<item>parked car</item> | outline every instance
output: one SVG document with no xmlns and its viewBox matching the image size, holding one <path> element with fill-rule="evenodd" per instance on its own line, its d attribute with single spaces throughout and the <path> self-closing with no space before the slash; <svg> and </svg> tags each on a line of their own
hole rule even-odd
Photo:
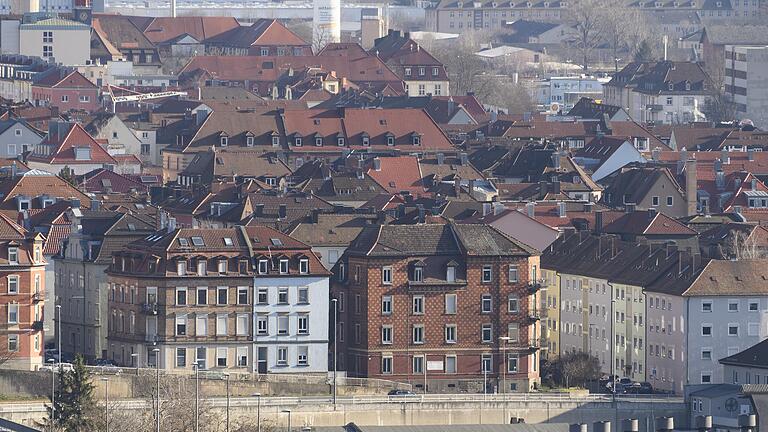
<svg viewBox="0 0 768 432">
<path fill-rule="evenodd" d="M 399 389 L 394 389 L 388 392 L 388 396 L 415 396 L 415 395 L 412 391 Z"/>
<path fill-rule="evenodd" d="M 38 368 L 38 371 L 45 371 L 49 372 L 53 371 L 57 371 L 60 369 L 64 371 L 72 371 L 75 369 L 71 363 L 49 363 L 43 365 Z"/>
<path fill-rule="evenodd" d="M 95 366 L 118 366 L 116 362 L 113 360 L 109 359 L 105 359 L 101 358 L 103 359 L 96 359 L 94 363 Z"/>
</svg>

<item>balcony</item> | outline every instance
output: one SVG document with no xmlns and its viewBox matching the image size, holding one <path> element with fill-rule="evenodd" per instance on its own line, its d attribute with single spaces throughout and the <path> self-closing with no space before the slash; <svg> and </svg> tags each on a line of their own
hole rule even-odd
<svg viewBox="0 0 768 432">
<path fill-rule="evenodd" d="M 531 352 L 534 352 L 540 350 L 542 346 L 541 341 L 538 339 L 533 339 L 529 340 L 529 347 L 528 347 Z"/>
<path fill-rule="evenodd" d="M 148 315 L 157 315 L 158 307 L 157 303 L 143 303 L 141 306 L 141 313 Z"/>
<path fill-rule="evenodd" d="M 44 300 L 44 296 L 42 293 L 36 292 L 32 294 L 32 301 L 36 303 Z"/>
<path fill-rule="evenodd" d="M 36 320 L 38 321 L 33 321 L 31 326 L 32 330 L 38 331 L 42 331 L 44 328 L 44 324 L 42 320 Z"/>
<path fill-rule="evenodd" d="M 534 309 L 530 310 L 528 315 L 528 319 L 530 323 L 534 323 L 541 320 L 542 316 L 544 314 L 542 310 Z"/>
<path fill-rule="evenodd" d="M 535 281 L 530 281 L 527 286 L 528 292 L 528 293 L 532 295 L 535 294 L 542 289 L 543 285 L 543 280 L 533 280 Z"/>
</svg>

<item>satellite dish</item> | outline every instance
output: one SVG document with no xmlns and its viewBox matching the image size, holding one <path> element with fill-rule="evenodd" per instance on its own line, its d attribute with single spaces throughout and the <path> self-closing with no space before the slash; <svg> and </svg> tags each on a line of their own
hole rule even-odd
<svg viewBox="0 0 768 432">
<path fill-rule="evenodd" d="M 725 401 L 725 407 L 728 412 L 733 412 L 737 411 L 739 406 L 738 401 L 734 398 L 730 398 Z"/>
<path fill-rule="evenodd" d="M 555 102 L 553 102 L 550 107 L 550 111 L 554 112 L 558 112 L 560 111 L 560 107 L 559 103 Z"/>
</svg>

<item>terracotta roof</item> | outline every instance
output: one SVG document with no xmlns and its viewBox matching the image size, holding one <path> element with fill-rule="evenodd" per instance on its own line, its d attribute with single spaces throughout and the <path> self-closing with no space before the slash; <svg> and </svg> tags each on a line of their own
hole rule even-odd
<svg viewBox="0 0 768 432">
<path fill-rule="evenodd" d="M 119 50 L 124 49 L 147 49 L 154 50 L 155 46 L 133 22 L 130 16 L 102 14 L 94 14 L 93 21 L 110 43 Z"/>
<path fill-rule="evenodd" d="M 85 174 L 79 177 L 78 182 L 81 188 L 88 192 L 111 193 L 130 193 L 132 190 L 145 193 L 149 190 L 148 186 L 136 180 L 106 169 L 100 168 Z"/>
<path fill-rule="evenodd" d="M 698 233 L 680 222 L 665 215 L 659 212 L 648 210 L 646 211 L 636 211 L 622 215 L 603 228 L 603 232 L 611 234 L 629 234 L 647 236 L 696 236 Z"/>
<path fill-rule="evenodd" d="M 230 30 L 241 27 L 235 18 L 231 17 L 204 17 L 206 16 L 194 17 L 182 16 L 180 17 L 159 17 L 153 18 L 144 25 L 144 23 L 137 25 L 147 38 L 152 42 L 156 44 L 168 41 L 182 35 L 187 34 L 199 41 L 203 41 L 210 38 Z"/>
<path fill-rule="evenodd" d="M 29 155 L 29 161 L 34 161 L 52 164 L 85 164 L 104 163 L 118 165 L 117 159 L 112 156 L 90 135 L 83 129 L 81 125 L 75 123 L 66 125 L 69 129 L 65 136 L 49 134 L 45 140 Z M 76 158 L 76 148 L 82 148 L 86 147 L 90 149 L 90 157 L 87 159 L 80 159 Z M 46 147 L 50 150 L 45 153 L 41 151 Z"/>
<path fill-rule="evenodd" d="M 434 99 L 441 100 L 452 100 L 458 104 L 461 104 L 468 112 L 472 116 L 479 120 L 479 118 L 487 114 L 481 102 L 473 95 L 467 95 L 463 96 L 433 96 Z"/>
<path fill-rule="evenodd" d="M 34 86 L 53 87 L 76 88 L 82 88 L 95 89 L 98 87 L 76 70 L 66 69 L 68 68 L 57 67 L 36 75 L 33 82 Z"/>
<path fill-rule="evenodd" d="M 75 199 L 79 200 L 82 207 L 86 208 L 90 208 L 90 197 L 77 189 L 59 177 L 49 173 L 35 170 L 32 170 L 14 178 L 5 179 L 0 182 L 0 196 L 2 196 L 2 202 L 0 208 L 4 210 L 17 210 L 16 197 L 21 195 L 31 199 L 31 208 L 42 208 L 40 200 L 35 198 L 45 195 L 61 200 L 68 200 Z"/>
<path fill-rule="evenodd" d="M 24 240 L 27 236 L 27 231 L 13 220 L 0 212 L 0 239 L 5 240 Z"/>
<path fill-rule="evenodd" d="M 367 174 L 390 193 L 398 193 L 402 191 L 409 191 L 413 196 L 418 196 L 424 193 L 424 187 L 422 181 L 423 176 L 419 164 L 418 158 L 411 156 L 401 156 L 399 157 L 383 157 L 379 158 L 380 166 L 378 170 L 373 167 L 369 168 Z"/>
<path fill-rule="evenodd" d="M 764 295 L 768 294 L 768 260 L 710 260 L 696 280 L 682 295 L 686 296 L 733 296 Z"/>
<path fill-rule="evenodd" d="M 611 121 L 609 125 L 612 136 L 636 138 L 643 137 L 648 139 L 648 148 L 652 150 L 659 147 L 662 151 L 668 151 L 672 149 L 669 146 L 663 142 L 650 131 L 640 124 L 634 121 Z"/>
<path fill-rule="evenodd" d="M 279 178 L 291 174 L 291 170 L 275 154 L 267 154 L 260 150 L 250 151 L 254 149 L 228 149 L 198 153 L 189 165 L 182 171 L 181 176 L 200 176 L 200 184 L 210 184 L 225 178 L 242 177 L 251 177 L 255 178 L 270 177 Z"/>
<path fill-rule="evenodd" d="M 275 19 L 271 19 L 261 18 L 249 26 L 238 26 L 207 38 L 206 43 L 214 45 L 247 48 L 254 46 L 308 46 L 307 42 L 291 31 L 279 21 Z"/>
</svg>

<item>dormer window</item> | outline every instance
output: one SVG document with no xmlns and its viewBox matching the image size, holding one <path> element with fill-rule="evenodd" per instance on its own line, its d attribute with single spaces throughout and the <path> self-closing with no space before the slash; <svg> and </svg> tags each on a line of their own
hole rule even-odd
<svg viewBox="0 0 768 432">
<path fill-rule="evenodd" d="M 218 262 L 218 273 L 221 274 L 226 274 L 227 272 L 227 260 L 225 259 L 220 259 Z"/>
<path fill-rule="evenodd" d="M 254 145 L 254 136 L 250 135 L 246 136 L 246 146 L 249 147 L 253 147 Z M 274 144 L 274 137 L 273 139 L 273 146 Z"/>
<path fill-rule="evenodd" d="M 177 264 L 177 276 L 182 276 L 186 275 L 187 266 L 187 262 L 185 261 L 178 261 Z"/>
<path fill-rule="evenodd" d="M 421 144 L 421 135 L 418 135 L 420 134 L 414 132 L 412 135 L 411 140 L 412 138 L 412 144 L 416 146 L 420 146 Z"/>
<path fill-rule="evenodd" d="M 8 249 L 8 258 L 9 264 L 15 265 L 18 264 L 18 247 L 14 246 L 10 246 Z"/>
<path fill-rule="evenodd" d="M 299 260 L 299 270 L 300 274 L 308 274 L 309 272 L 309 259 L 305 257 L 304 257 Z"/>
<path fill-rule="evenodd" d="M 225 134 L 221 134 L 220 137 L 220 146 L 223 147 L 227 147 L 228 143 L 228 136 Z"/>
<path fill-rule="evenodd" d="M 463 2 L 462 1 L 458 1 L 457 3 L 457 7 L 460 8 L 464 7 L 463 6 Z"/>
<path fill-rule="evenodd" d="M 426 71 L 424 67 L 420 67 L 419 70 L 419 76 L 425 76 L 426 72 Z"/>
<path fill-rule="evenodd" d="M 457 265 L 458 264 L 453 261 L 452 261 L 447 264 L 446 271 L 446 281 L 449 282 L 455 282 L 456 280 L 456 275 Z"/>
<path fill-rule="evenodd" d="M 721 6 L 722 8 L 722 3 L 723 2 L 720 1 L 716 2 L 716 7 L 720 8 Z"/>
<path fill-rule="evenodd" d="M 548 8 L 550 7 L 550 3 L 548 2 L 544 2 L 544 8 Z"/>
<path fill-rule="evenodd" d="M 268 260 L 264 258 L 258 260 L 258 273 L 261 274 L 267 274 L 268 272 Z"/>
<path fill-rule="evenodd" d="M 345 141 L 344 137 L 338 137 L 337 140 L 337 144 L 339 147 L 343 147 L 345 145 Z"/>
<path fill-rule="evenodd" d="M 391 133 L 387 133 L 386 136 L 386 141 L 388 146 L 394 146 L 395 144 L 395 136 L 392 134 Z"/>
<path fill-rule="evenodd" d="M 203 276 L 207 275 L 207 261 L 203 259 L 199 259 L 197 263 L 197 275 L 199 276 Z"/>
<path fill-rule="evenodd" d="M 362 140 L 362 145 L 365 146 L 369 146 L 370 144 L 370 138 L 368 134 L 367 133 L 363 133 L 361 138 Z"/>
<path fill-rule="evenodd" d="M 77 147 L 73 150 L 75 150 L 75 159 L 78 160 L 91 160 L 91 148 L 89 147 Z"/>
<path fill-rule="evenodd" d="M 411 76 L 412 72 L 411 68 L 409 67 L 405 67 L 404 70 L 405 76 Z"/>
<path fill-rule="evenodd" d="M 31 201 L 29 198 L 20 196 L 18 198 L 17 196 L 18 211 L 29 210 L 31 207 Z"/>
<path fill-rule="evenodd" d="M 413 264 L 412 281 L 413 282 L 423 282 L 424 278 L 424 262 L 422 261 L 418 261 Z"/>
<path fill-rule="evenodd" d="M 437 67 L 433 67 L 432 71 L 432 75 L 434 76 L 438 76 L 439 74 L 439 68 Z"/>
<path fill-rule="evenodd" d="M 316 137 L 315 140 L 315 146 L 320 147 L 324 146 L 323 145 L 323 138 L 321 137 Z"/>
<path fill-rule="evenodd" d="M 288 258 L 280 258 L 279 263 L 279 273 L 282 274 L 288 274 L 289 270 L 289 262 Z"/>
<path fill-rule="evenodd" d="M 295 146 L 300 147 L 302 146 L 302 137 L 298 136 L 296 137 L 295 138 Z"/>
<path fill-rule="evenodd" d="M 686 91 L 690 91 L 691 89 L 691 83 L 687 81 L 686 80 L 685 87 Z"/>
<path fill-rule="evenodd" d="M 669 91 L 673 91 L 674 89 L 674 83 L 671 83 L 671 81 L 668 85 L 668 89 Z"/>
</svg>

